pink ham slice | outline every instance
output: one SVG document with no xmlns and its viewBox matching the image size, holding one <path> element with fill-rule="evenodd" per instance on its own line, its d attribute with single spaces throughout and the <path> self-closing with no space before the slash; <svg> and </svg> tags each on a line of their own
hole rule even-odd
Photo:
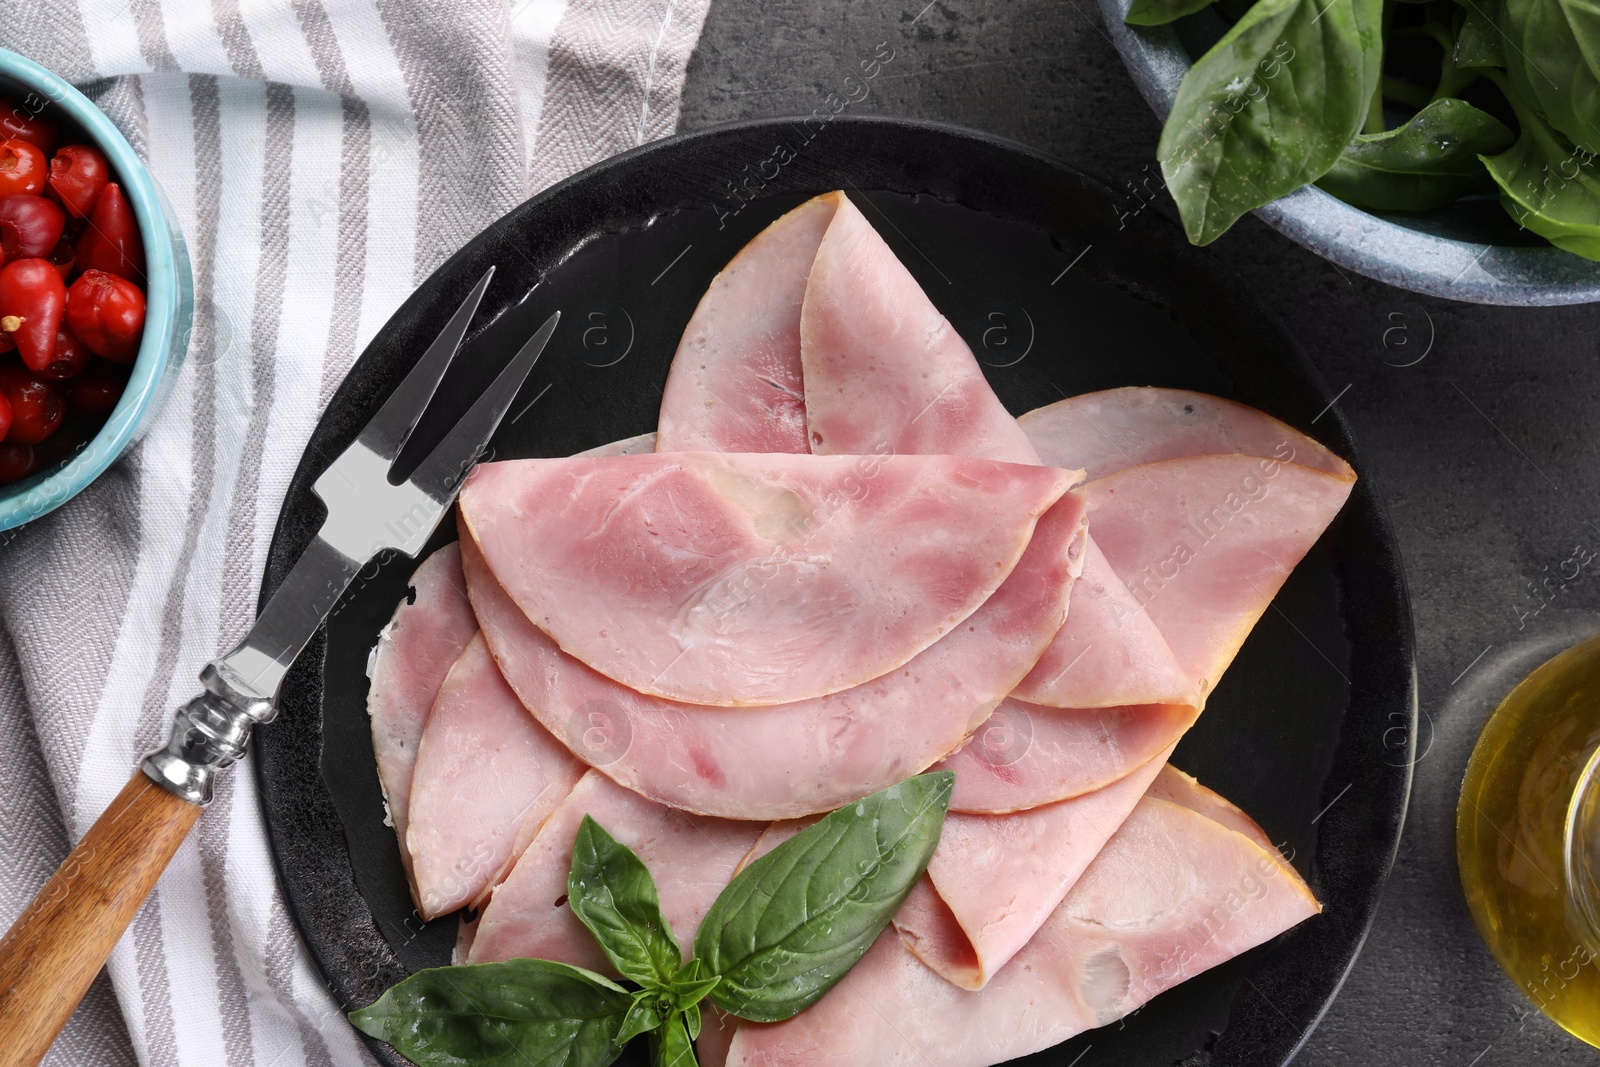
<svg viewBox="0 0 1600 1067">
<path fill-rule="evenodd" d="M 1037 463 L 1023 433 L 990 388 L 968 346 L 924 294 L 918 284 L 855 205 L 842 197 L 813 263 L 800 322 L 801 346 L 810 447 L 817 454 L 948 454 Z"/>
<path fill-rule="evenodd" d="M 475 964 L 522 957 L 552 959 L 615 975 L 590 934 L 566 904 L 572 845 L 585 813 L 643 859 L 657 885 L 662 912 L 687 955 L 701 920 L 763 830 L 763 824 L 698 817 L 664 807 L 616 785 L 603 775 L 590 770 L 548 818 L 507 879 L 496 888 L 477 925 L 467 960 Z"/>
<path fill-rule="evenodd" d="M 1079 797 L 1004 815 L 949 814 L 925 879 L 893 922 L 914 955 L 947 980 L 966 989 L 982 989 L 1035 935 L 1135 807 L 1171 753 L 1171 746 L 1106 787 Z"/>
<path fill-rule="evenodd" d="M 801 308 L 813 259 L 844 194 L 836 192 L 816 197 L 778 219 L 748 243 L 712 282 L 689 321 L 671 365 L 660 410 L 658 451 L 806 452 L 806 418 L 800 354 Z"/>
<path fill-rule="evenodd" d="M 575 454 L 576 456 L 597 457 L 631 455 L 653 453 L 656 449 L 657 436 L 655 432 L 650 432 L 607 443 Z"/>
<path fill-rule="evenodd" d="M 1188 457 L 1147 463 L 1091 482 L 1080 490 L 1090 508 L 1092 528 L 1116 575 L 1142 605 L 1191 679 L 1209 693 L 1288 575 L 1337 514 L 1350 492 L 1352 481 L 1293 463 L 1238 454 Z"/>
<path fill-rule="evenodd" d="M 1151 705 L 1111 708 L 1067 709 L 1028 704 L 1012 696 L 1002 703 L 968 744 L 933 768 L 955 771 L 956 783 L 950 810 L 957 812 L 997 814 L 1019 811 L 1091 793 L 1118 781 L 1170 749 L 1198 717 L 1198 708 L 1186 705 Z"/>
<path fill-rule="evenodd" d="M 412 855 L 416 902 L 423 917 L 428 920 L 477 901 L 498 881 L 527 844 L 540 823 L 570 791 L 584 769 L 566 749 L 530 717 L 497 670 L 480 635 L 470 643 L 450 671 L 435 702 L 419 746 L 412 789 L 407 844 Z"/>
<path fill-rule="evenodd" d="M 1051 638 L 1065 612 L 1082 549 L 1082 508 L 1071 494 L 1047 511 L 1017 567 L 997 591 L 962 625 L 891 674 L 830 696 L 770 707 L 735 709 L 677 703 L 630 690 L 565 654 L 521 612 L 495 580 L 472 540 L 463 541 L 462 555 L 470 593 L 488 644 L 510 684 L 537 718 L 572 751 L 626 787 L 665 804 L 699 813 L 738 818 L 786 818 L 832 809 L 915 774 L 957 746 L 1008 692 Z"/>
<path fill-rule="evenodd" d="M 893 932 L 887 930 L 845 979 L 814 1006 L 788 1022 L 766 1025 L 740 1023 L 723 1058 L 702 1057 L 705 1067 L 850 1067 L 983 1067 L 1048 1048 L 1083 1031 L 1121 1018 L 1159 993 L 1289 929 L 1321 910 L 1302 880 L 1274 851 L 1182 805 L 1145 797 L 1041 930 L 981 992 L 954 987 L 918 961 Z"/>
<path fill-rule="evenodd" d="M 429 712 L 450 669 L 477 631 L 477 623 L 467 598 L 458 547 L 452 543 L 429 556 L 410 577 L 411 599 L 400 603 L 371 654 L 368 705 L 376 764 L 390 823 L 394 827 L 408 879 L 412 878 L 412 857 L 405 845 L 413 774 L 419 744 Z"/>
<path fill-rule="evenodd" d="M 971 352 L 859 210 L 847 201 L 840 204 L 813 264 L 800 325 L 811 451 L 818 454 L 941 454 L 982 456 L 1020 463 L 1041 463 L 1040 455 L 992 391 Z M 1102 707 L 1151 703 L 1199 703 L 1199 696 L 1136 601 L 1125 592 L 1095 544 L 1093 528 L 1073 612 L 1021 695 L 1032 701 L 1064 707 Z"/>
<path fill-rule="evenodd" d="M 1190 704 L 1198 708 L 1204 702 L 1198 687 L 1182 669 L 1150 616 L 1120 579 L 1092 534 L 1082 574 L 1076 588 L 1068 621 L 1039 662 L 1018 687 L 1015 695 L 1029 702 L 1061 708 L 1113 707 L 1146 704 Z"/>
<path fill-rule="evenodd" d="M 1075 474 L 1052 469 L 949 456 L 818 456 L 689 453 L 510 461 L 479 466 L 459 496 L 462 519 L 498 580 L 522 610 L 569 654 L 630 688 L 673 700 L 714 705 L 780 704 L 835 693 L 896 669 L 969 617 L 1007 577 L 1031 537 L 1036 520 L 1068 489 Z"/>
<path fill-rule="evenodd" d="M 1276 846 L 1262 828 L 1240 809 L 1215 792 L 1202 785 L 1193 777 L 1168 765 L 1156 778 L 1147 795 L 1184 806 L 1258 843 L 1263 849 L 1276 850 Z"/>
<path fill-rule="evenodd" d="M 1215 396 L 1184 390 L 1153 387 L 1128 387 L 1078 395 L 1026 413 L 1017 420 L 1046 464 L 1086 469 L 1091 480 L 1146 463 L 1195 455 L 1239 453 L 1294 462 L 1352 482 L 1355 476 L 1349 465 L 1315 440 L 1257 409 Z"/>
</svg>

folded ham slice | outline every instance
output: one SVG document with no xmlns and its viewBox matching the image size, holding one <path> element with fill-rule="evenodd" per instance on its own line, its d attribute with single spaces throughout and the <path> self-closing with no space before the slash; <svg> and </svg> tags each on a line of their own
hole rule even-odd
<svg viewBox="0 0 1600 1067">
<path fill-rule="evenodd" d="M 1260 826 L 1239 808 L 1214 791 L 1202 785 L 1194 777 L 1168 765 L 1156 779 L 1146 795 L 1184 806 L 1256 842 L 1264 849 L 1274 850 L 1278 848 Z"/>
<path fill-rule="evenodd" d="M 812 265 L 799 325 L 810 449 L 817 454 L 949 454 L 1036 463 L 1021 429 L 998 400 L 965 342 L 927 298 L 915 280 L 855 205 L 842 197 Z"/>
<path fill-rule="evenodd" d="M 895 255 L 853 203 L 839 205 L 813 263 L 801 319 L 801 347 L 811 451 L 818 454 L 941 454 L 982 456 L 1020 463 L 1046 463 L 995 395 L 968 346 L 933 305 Z M 1020 695 L 1035 702 L 1064 707 L 1104 707 L 1152 703 L 1200 703 L 1197 692 L 1138 603 L 1122 589 L 1104 556 L 1093 546 L 1098 537 L 1092 529 L 1077 599 L 1061 633 Z"/>
<path fill-rule="evenodd" d="M 547 819 L 508 877 L 496 888 L 477 925 L 466 960 L 474 964 L 523 957 L 550 959 L 616 975 L 590 934 L 567 906 L 567 883 L 573 844 L 585 813 L 643 859 L 657 886 L 663 915 L 687 955 L 700 922 L 765 827 L 761 824 L 699 817 L 664 807 L 618 786 L 599 773 L 590 770 Z"/>
<path fill-rule="evenodd" d="M 1036 934 L 1138 803 L 1172 751 L 1170 747 L 1105 787 L 1075 798 L 1003 815 L 950 813 L 924 881 L 895 917 L 894 925 L 914 955 L 947 980 L 966 989 L 982 989 Z"/>
<path fill-rule="evenodd" d="M 886 931 L 844 980 L 814 1006 L 787 1022 L 764 1025 L 739 1023 L 732 1037 L 709 1042 L 701 1061 L 707 1067 L 899 1067 L 985 1067 L 1052 1046 L 1083 1031 L 1121 1018 L 1159 993 L 1285 931 L 1321 910 L 1302 880 L 1275 851 L 1185 806 L 1146 796 L 1036 935 L 981 992 L 959 989 L 919 962 L 894 931 Z"/>
<path fill-rule="evenodd" d="M 1037 519 L 1073 484 L 1075 472 L 949 456 L 818 456 L 690 453 L 491 462 L 473 471 L 460 495 L 461 516 L 499 582 L 535 624 L 578 660 L 631 688 L 673 700 L 716 705 L 779 704 L 837 692 L 897 669 L 967 618 L 1004 580 L 1026 547 Z"/>
<path fill-rule="evenodd" d="M 806 420 L 800 354 L 801 308 L 813 259 L 838 206 L 846 203 L 841 192 L 818 196 L 776 220 L 746 245 L 713 280 L 686 327 L 670 368 L 660 411 L 658 451 L 806 452 Z"/>
<path fill-rule="evenodd" d="M 1128 387 L 1078 395 L 1026 413 L 1017 420 L 1046 464 L 1086 469 L 1091 480 L 1149 462 L 1198 455 L 1239 453 L 1294 462 L 1352 482 L 1355 477 L 1349 465 L 1315 440 L 1257 409 L 1212 395 L 1183 390 L 1154 387 Z"/>
<path fill-rule="evenodd" d="M 477 623 L 468 600 L 457 545 L 451 544 L 430 555 L 410 577 L 411 597 L 398 605 L 389 624 L 383 630 L 370 658 L 368 706 L 376 764 L 388 814 L 400 844 L 402 862 L 415 894 L 411 854 L 405 846 L 412 779 L 419 744 L 429 712 L 450 669 L 477 631 Z"/>
<path fill-rule="evenodd" d="M 1016 568 L 995 593 L 965 622 L 893 673 L 826 697 L 768 707 L 733 709 L 674 702 L 628 689 L 564 653 L 522 613 L 496 581 L 471 538 L 462 541 L 462 556 L 472 600 L 488 644 L 509 683 L 536 718 L 580 757 L 629 789 L 676 808 L 733 818 L 774 819 L 828 811 L 917 773 L 956 747 L 1008 692 L 1052 638 L 1066 612 L 1073 576 L 1082 559 L 1082 502 L 1068 494 L 1047 511 Z"/>
<path fill-rule="evenodd" d="M 932 769 L 949 769 L 957 774 L 951 811 L 995 814 L 1017 811 L 1084 795 L 1117 781 L 1168 751 L 1197 719 L 1200 710 L 1190 705 L 1148 705 L 1112 708 L 1070 709 L 1032 705 L 1013 696 L 1004 701 L 965 746 Z"/>
<path fill-rule="evenodd" d="M 1017 697 L 1036 704 L 1064 708 L 1112 707 L 1145 704 L 1189 704 L 1199 708 L 1203 702 L 1202 693 L 1174 656 L 1162 634 L 1133 593 L 1124 585 L 1092 534 L 1067 624 L 1015 692 Z"/>
<path fill-rule="evenodd" d="M 1288 575 L 1337 514 L 1350 492 L 1352 480 L 1281 460 L 1237 454 L 1186 457 L 1147 463 L 1095 480 L 1082 488 L 1097 538 L 1115 572 L 1157 626 L 1188 676 L 1209 693 Z"/>
<path fill-rule="evenodd" d="M 406 841 L 413 860 L 416 906 L 426 920 L 478 901 L 498 881 L 531 839 L 539 824 L 571 790 L 585 768 L 527 713 L 495 666 L 480 635 L 470 642 L 443 682 L 418 747 Z"/>
</svg>

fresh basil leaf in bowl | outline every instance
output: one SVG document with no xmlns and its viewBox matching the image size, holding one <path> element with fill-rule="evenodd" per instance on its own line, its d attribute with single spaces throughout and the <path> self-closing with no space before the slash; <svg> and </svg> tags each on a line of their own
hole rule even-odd
<svg viewBox="0 0 1600 1067">
<path fill-rule="evenodd" d="M 1134 0 L 1126 19 L 1129 24 L 1150 26 L 1167 24 L 1187 15 L 1203 10 L 1211 5 L 1215 0 Z"/>
<path fill-rule="evenodd" d="M 1499 21 L 1508 45 L 1503 56 L 1514 96 L 1541 114 L 1547 124 L 1579 147 L 1600 153 L 1600 12 L 1590 3 L 1571 0 L 1503 0 Z"/>
<path fill-rule="evenodd" d="M 1549 240 L 1555 246 L 1592 259 L 1600 259 L 1600 176 L 1595 153 L 1574 146 L 1526 108 L 1517 114 L 1523 132 L 1514 145 L 1502 154 L 1483 158 L 1489 172 L 1500 188 L 1502 204 L 1519 224 Z"/>
<path fill-rule="evenodd" d="M 724 1010 L 750 1021 L 773 1022 L 790 1018 L 822 997 L 862 956 L 892 918 L 926 868 L 938 842 L 954 785 L 953 772 L 923 774 L 834 812 L 748 865 L 717 898 L 695 937 L 695 955 L 723 979 L 709 997 Z"/>
<path fill-rule="evenodd" d="M 1458 70 L 1485 68 L 1503 68 L 1506 62 L 1503 41 L 1504 36 L 1494 20 L 1492 0 L 1482 0 L 1480 4 L 1467 11 L 1457 34 L 1451 56 L 1452 66 Z"/>
<path fill-rule="evenodd" d="M 517 959 L 503 962 L 421 970 L 391 988 L 374 1004 L 350 1014 L 351 1022 L 361 1030 L 388 1043 L 420 1067 L 527 1067 L 530 1049 L 538 1049 L 540 1067 L 608 1067 L 620 1054 L 623 1042 L 617 1037 L 633 998 L 617 984 L 584 969 L 546 960 Z"/>
<path fill-rule="evenodd" d="M 1444 206 L 1468 194 L 1495 191 L 1496 185 L 1480 157 L 1504 152 L 1517 138 L 1501 121 L 1462 100 L 1447 98 L 1432 102 L 1400 127 L 1380 134 L 1358 135 L 1318 183 L 1322 188 L 1350 204 L 1370 210 L 1395 211 L 1425 211 Z"/>
<path fill-rule="evenodd" d="M 1190 241 L 1203 245 L 1215 240 L 1245 213 L 1318 179 L 1333 165 L 1364 124 L 1379 80 L 1382 51 L 1381 0 L 1258 0 L 1191 69 L 1181 85 L 1158 146 L 1158 159 Z"/>
</svg>

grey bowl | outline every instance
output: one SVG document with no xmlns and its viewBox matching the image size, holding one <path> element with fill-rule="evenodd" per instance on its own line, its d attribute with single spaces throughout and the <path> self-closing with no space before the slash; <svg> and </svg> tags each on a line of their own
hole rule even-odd
<svg viewBox="0 0 1600 1067">
<path fill-rule="evenodd" d="M 1412 292 L 1473 303 L 1525 306 L 1554 306 L 1600 301 L 1600 264 L 1544 244 L 1524 245 L 1501 243 L 1514 225 L 1487 212 L 1450 218 L 1372 214 L 1351 206 L 1310 185 L 1258 209 L 1255 214 L 1274 229 L 1339 266 Z M 1107 30 L 1142 95 L 1163 121 L 1172 108 L 1180 83 L 1192 64 L 1191 53 L 1172 26 L 1153 27 L 1129 26 L 1124 20 L 1133 0 L 1097 0 Z"/>
</svg>

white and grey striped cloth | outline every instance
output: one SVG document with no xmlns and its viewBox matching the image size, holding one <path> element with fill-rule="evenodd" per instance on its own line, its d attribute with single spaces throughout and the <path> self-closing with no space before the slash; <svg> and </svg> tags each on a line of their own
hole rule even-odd
<svg viewBox="0 0 1600 1067">
<path fill-rule="evenodd" d="M 271 531 L 289 477 L 323 405 L 364 345 L 419 281 L 476 232 L 536 190 L 597 160 L 674 130 L 685 68 L 710 0 L 15 0 L 0 9 L 0 44 L 34 58 L 80 86 L 113 117 L 165 188 L 188 239 L 195 275 L 195 335 L 178 384 L 148 438 L 69 505 L 0 541 L 0 923 L 9 923 L 163 734 L 172 708 L 195 693 L 198 667 L 237 639 L 250 620 Z M 112 959 L 47 1063 L 80 1067 L 120 1064 L 274 1067 L 370 1062 L 299 944 L 277 891 L 250 769 L 234 769 Z"/>
</svg>

